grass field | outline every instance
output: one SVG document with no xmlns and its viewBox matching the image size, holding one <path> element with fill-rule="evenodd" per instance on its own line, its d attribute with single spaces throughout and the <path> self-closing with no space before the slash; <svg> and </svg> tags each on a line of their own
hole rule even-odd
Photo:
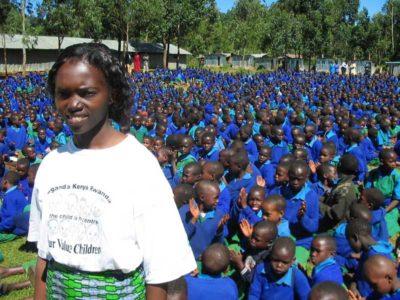
<svg viewBox="0 0 400 300">
<path fill-rule="evenodd" d="M 24 244 L 26 240 L 26 237 L 9 242 L 0 244 L 0 250 L 4 257 L 4 261 L 0 265 L 2 267 L 11 267 L 20 266 L 24 263 L 35 258 L 37 254 L 33 253 L 28 253 L 18 250 L 20 246 Z M 5 296 L 0 296 L 1 299 L 8 300 L 17 300 L 26 298 L 33 295 L 33 288 L 32 288 L 16 291 L 15 291 Z M 12 276 L 4 279 L 0 279 L 0 284 L 7 283 L 11 283 L 24 281 L 28 280 L 28 274 L 21 274 L 23 275 Z"/>
</svg>

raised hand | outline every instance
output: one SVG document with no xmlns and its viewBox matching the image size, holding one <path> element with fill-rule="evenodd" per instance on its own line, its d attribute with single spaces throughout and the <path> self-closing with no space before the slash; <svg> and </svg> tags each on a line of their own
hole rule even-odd
<svg viewBox="0 0 400 300">
<path fill-rule="evenodd" d="M 200 209 L 196 203 L 193 197 L 189 201 L 189 209 L 192 216 L 192 222 L 194 225 L 197 221 L 200 215 Z"/>
<path fill-rule="evenodd" d="M 253 226 L 249 223 L 247 219 L 243 219 L 240 223 L 239 226 L 243 235 L 247 238 L 250 238 L 253 232 Z"/>
<path fill-rule="evenodd" d="M 256 184 L 261 187 L 264 188 L 265 188 L 266 184 L 266 182 L 262 176 L 257 176 L 256 179 Z"/>
<path fill-rule="evenodd" d="M 243 209 L 247 207 L 247 193 L 245 188 L 243 188 L 240 190 L 239 197 L 238 201 L 239 207 L 243 208 Z"/>
<path fill-rule="evenodd" d="M 218 224 L 217 233 L 221 233 L 223 229 L 225 224 L 227 223 L 230 218 L 230 215 L 229 214 L 225 214 L 219 222 Z"/>
</svg>

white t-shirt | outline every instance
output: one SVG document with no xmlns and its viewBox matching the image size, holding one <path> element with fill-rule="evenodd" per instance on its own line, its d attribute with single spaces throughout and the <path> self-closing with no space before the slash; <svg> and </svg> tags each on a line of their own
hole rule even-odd
<svg viewBox="0 0 400 300">
<path fill-rule="evenodd" d="M 122 142 L 110 148 L 98 150 L 76 148 L 71 140 L 68 144 L 52 152 L 45 157 L 38 171 L 33 192 L 28 241 L 38 241 L 39 257 L 46 259 L 53 259 L 57 262 L 85 271 L 94 272 L 109 270 L 121 270 L 126 273 L 133 271 L 142 263 L 145 271 L 145 278 L 147 283 L 160 283 L 173 280 L 195 269 L 196 265 L 189 243 L 173 199 L 173 193 L 155 157 L 133 137 L 128 135 Z"/>
</svg>

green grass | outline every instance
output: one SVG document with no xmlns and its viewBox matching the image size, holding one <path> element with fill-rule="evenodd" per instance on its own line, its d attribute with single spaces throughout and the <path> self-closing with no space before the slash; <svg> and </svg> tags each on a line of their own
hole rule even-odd
<svg viewBox="0 0 400 300">
<path fill-rule="evenodd" d="M 24 263 L 35 258 L 37 254 L 33 253 L 28 253 L 18 250 L 20 246 L 24 244 L 27 238 L 20 238 L 13 241 L 0 244 L 0 250 L 4 257 L 4 261 L 0 265 L 2 267 L 13 267 L 20 266 Z M 33 296 L 34 291 L 32 287 L 30 288 L 12 292 L 6 296 L 2 296 L 1 299 L 8 300 L 14 300 L 23 299 L 27 297 Z M 1 283 L 11 283 L 25 281 L 29 279 L 27 274 L 23 274 L 21 275 L 13 276 L 3 279 L 1 279 Z"/>
</svg>

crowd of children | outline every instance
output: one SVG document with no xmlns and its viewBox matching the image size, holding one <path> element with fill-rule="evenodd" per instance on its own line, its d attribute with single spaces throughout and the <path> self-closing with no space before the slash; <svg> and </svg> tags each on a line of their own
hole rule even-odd
<svg viewBox="0 0 400 300">
<path fill-rule="evenodd" d="M 389 75 L 366 76 L 342 76 L 337 74 L 276 72 L 251 75 L 213 73 L 202 69 L 188 69 L 175 71 L 157 70 L 153 73 L 135 73 L 131 79 L 133 100 L 130 124 L 112 124 L 122 132 L 132 134 L 155 155 L 174 192 L 176 204 L 199 268 L 186 276 L 188 299 L 400 299 L 400 283 L 397 278 L 397 240 L 399 233 L 400 172 L 397 168 L 400 151 L 400 79 Z M 29 207 L 35 175 L 41 160 L 47 153 L 68 141 L 72 134 L 55 109 L 46 89 L 46 74 L 32 73 L 25 77 L 11 75 L 0 81 L 0 173 L 3 199 L 0 214 L 0 241 L 7 241 L 27 233 L 29 221 Z"/>
</svg>

